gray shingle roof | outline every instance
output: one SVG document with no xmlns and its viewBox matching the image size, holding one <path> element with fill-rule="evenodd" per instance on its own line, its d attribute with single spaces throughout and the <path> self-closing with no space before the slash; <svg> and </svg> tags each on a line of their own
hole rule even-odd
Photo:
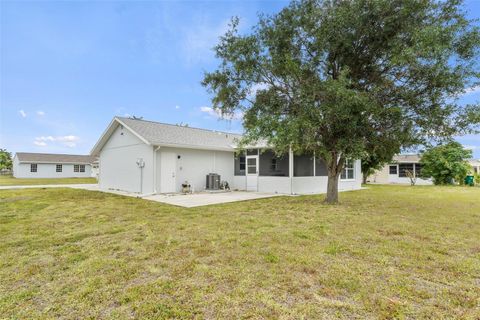
<svg viewBox="0 0 480 320">
<path fill-rule="evenodd" d="M 57 164 L 65 163 L 86 164 L 90 164 L 95 161 L 95 157 L 88 155 L 82 155 L 60 154 L 33 153 L 18 152 L 16 155 L 20 162 L 35 163 L 59 163 Z"/>
<path fill-rule="evenodd" d="M 165 145 L 193 147 L 198 147 L 206 149 L 210 148 L 215 149 L 233 150 L 238 141 L 242 136 L 238 134 L 202 129 L 162 123 L 144 120 L 118 117 L 119 120 L 142 137 L 152 145 Z"/>
</svg>

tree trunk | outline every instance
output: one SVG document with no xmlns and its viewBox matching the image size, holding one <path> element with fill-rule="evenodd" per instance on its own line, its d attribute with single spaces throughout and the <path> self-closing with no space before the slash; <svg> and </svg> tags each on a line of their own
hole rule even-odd
<svg viewBox="0 0 480 320">
<path fill-rule="evenodd" d="M 363 173 L 363 184 L 367 184 L 368 173 Z"/>
<path fill-rule="evenodd" d="M 328 174 L 327 193 L 325 200 L 326 204 L 334 204 L 338 203 L 338 187 L 339 177 L 343 168 L 343 165 L 345 161 L 343 158 L 339 158 L 336 152 L 332 152 L 330 156 L 331 158 L 327 163 Z"/>
<path fill-rule="evenodd" d="M 325 200 L 326 203 L 330 204 L 334 204 L 338 203 L 338 187 L 339 175 L 335 174 L 330 174 L 330 172 L 328 173 L 327 194 Z"/>
</svg>

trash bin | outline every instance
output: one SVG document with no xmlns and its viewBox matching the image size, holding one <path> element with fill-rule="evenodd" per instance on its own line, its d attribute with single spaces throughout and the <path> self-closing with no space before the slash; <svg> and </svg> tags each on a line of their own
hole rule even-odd
<svg viewBox="0 0 480 320">
<path fill-rule="evenodd" d="M 472 175 L 467 175 L 465 178 L 465 185 L 474 186 L 474 176 Z"/>
</svg>

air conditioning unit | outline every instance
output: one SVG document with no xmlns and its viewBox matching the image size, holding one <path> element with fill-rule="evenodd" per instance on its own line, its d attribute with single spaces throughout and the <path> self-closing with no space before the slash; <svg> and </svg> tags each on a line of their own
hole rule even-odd
<svg viewBox="0 0 480 320">
<path fill-rule="evenodd" d="M 221 178 L 220 180 L 220 175 L 215 173 L 209 173 L 206 177 L 206 189 L 209 190 L 219 190 L 220 186 Z"/>
</svg>

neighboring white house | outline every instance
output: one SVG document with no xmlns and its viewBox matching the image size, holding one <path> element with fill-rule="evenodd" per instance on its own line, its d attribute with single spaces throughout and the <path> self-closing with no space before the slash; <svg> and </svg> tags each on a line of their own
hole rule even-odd
<svg viewBox="0 0 480 320">
<path fill-rule="evenodd" d="M 83 177 L 91 177 L 91 164 L 93 160 L 93 156 L 85 155 L 55 154 L 35 153 L 29 153 L 17 152 L 13 159 L 13 176 L 16 178 L 60 178 Z"/>
<path fill-rule="evenodd" d="M 206 175 L 210 173 L 220 174 L 222 181 L 227 181 L 232 189 L 275 193 L 294 194 L 325 193 L 327 186 L 327 170 L 323 161 L 311 155 L 295 155 L 291 152 L 279 157 L 266 148 L 254 147 L 236 155 L 236 144 L 242 136 L 235 134 L 128 118 L 115 117 L 92 150 L 91 154 L 99 158 L 99 184 L 101 189 L 112 189 L 145 194 L 180 192 L 183 183 L 187 182 L 197 191 L 206 190 Z M 361 188 L 361 170 L 360 161 L 349 161 L 342 175 L 339 184 L 339 190 L 352 190 Z"/>
<path fill-rule="evenodd" d="M 410 178 L 407 176 L 406 171 L 412 172 L 416 177 L 416 184 L 421 185 L 428 185 L 433 184 L 432 178 L 419 178 L 421 170 L 421 163 L 420 165 L 421 156 L 418 154 L 401 154 L 394 157 L 392 162 L 376 172 L 367 179 L 370 182 L 382 184 L 410 184 Z"/>
<path fill-rule="evenodd" d="M 478 159 L 472 159 L 468 161 L 472 167 L 473 173 L 480 174 L 480 159 L 476 160 Z"/>
</svg>

